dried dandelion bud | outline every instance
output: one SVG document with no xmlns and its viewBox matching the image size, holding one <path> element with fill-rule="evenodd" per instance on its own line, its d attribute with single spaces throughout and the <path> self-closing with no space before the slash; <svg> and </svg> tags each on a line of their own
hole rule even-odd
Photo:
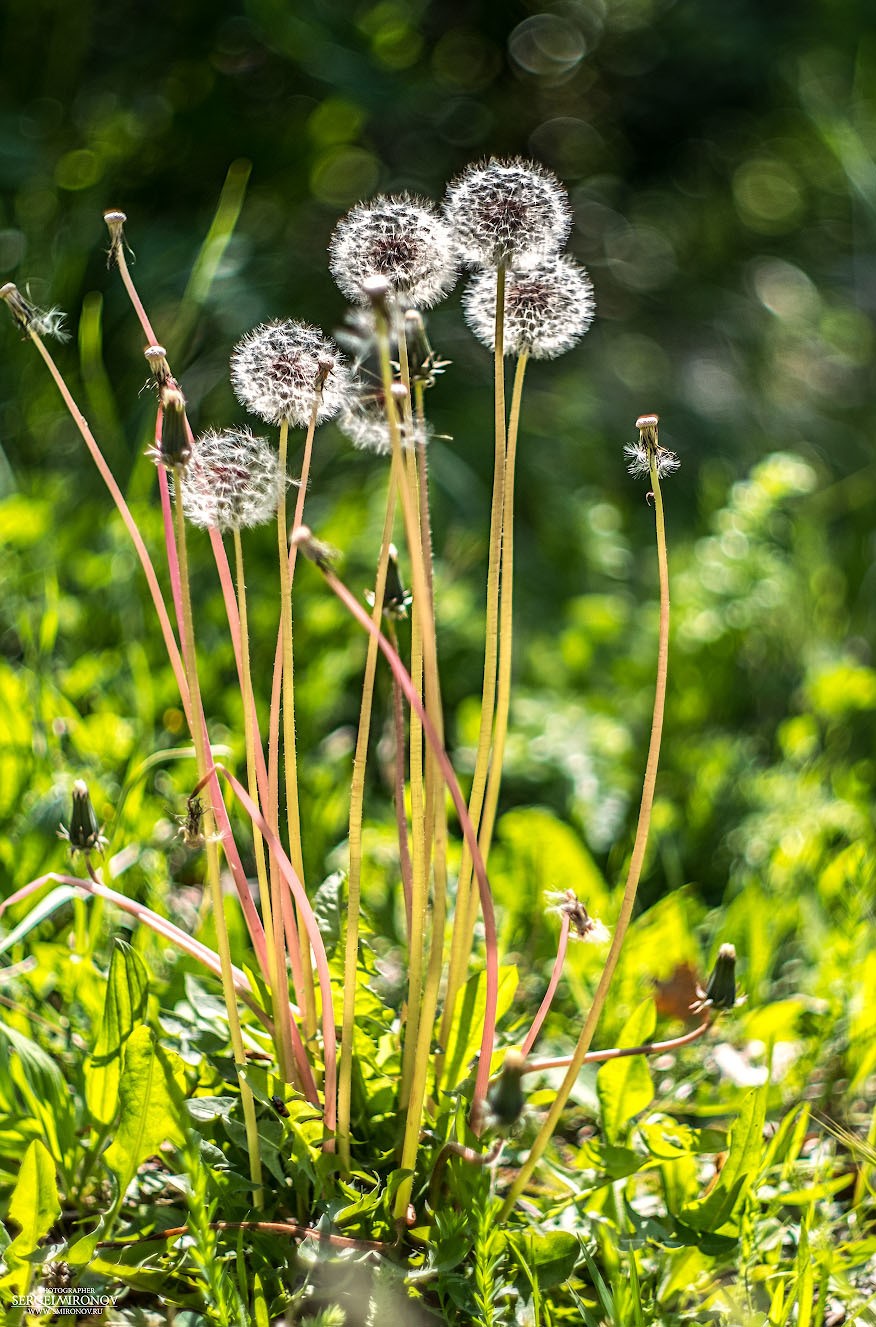
<svg viewBox="0 0 876 1327">
<path fill-rule="evenodd" d="M 265 439 L 255 437 L 246 429 L 220 431 L 210 431 L 196 439 L 180 481 L 183 510 L 188 520 L 197 527 L 223 530 L 247 528 L 269 522 L 276 514 L 281 487 L 278 455 Z"/>
<path fill-rule="evenodd" d="M 112 266 L 113 262 L 117 260 L 122 247 L 125 242 L 124 235 L 124 226 L 127 219 L 125 212 L 110 209 L 104 212 L 104 220 L 109 232 L 110 246 L 108 253 L 108 267 Z"/>
<path fill-rule="evenodd" d="M 506 278 L 504 313 L 504 351 L 506 355 L 527 354 L 536 359 L 553 359 L 568 350 L 584 335 L 593 320 L 595 305 L 592 285 L 586 271 L 569 257 L 547 260 L 525 271 L 509 271 Z M 463 297 L 463 306 L 466 319 L 478 339 L 493 350 L 495 343 L 495 330 L 497 277 L 493 271 L 487 270 L 473 278 Z"/>
<path fill-rule="evenodd" d="M 332 563 L 339 556 L 338 551 L 326 543 L 317 539 L 309 527 L 305 525 L 300 525 L 293 531 L 290 540 L 290 544 L 300 549 L 302 553 L 322 571 L 329 571 Z"/>
<path fill-rule="evenodd" d="M 23 297 L 15 284 L 9 281 L 0 290 L 0 297 L 6 302 L 13 320 L 26 331 L 44 337 L 51 336 L 61 342 L 66 342 L 71 337 L 64 325 L 66 315 L 58 306 L 45 310 L 39 308 Z"/>
<path fill-rule="evenodd" d="M 494 1128 L 500 1131 L 508 1131 L 518 1122 L 525 1108 L 526 1100 L 521 1086 L 525 1065 L 525 1058 L 518 1050 L 509 1050 L 506 1054 L 499 1077 L 492 1085 L 487 1093 L 488 1122 Z"/>
<path fill-rule="evenodd" d="M 606 943 L 610 938 L 609 931 L 602 922 L 590 916 L 585 906 L 578 898 L 574 890 L 568 889 L 564 891 L 546 891 L 545 896 L 549 906 L 545 909 L 546 913 L 570 917 L 570 934 L 572 938 L 591 943 Z"/>
<path fill-rule="evenodd" d="M 349 389 L 349 375 L 339 350 L 319 329 L 302 321 L 286 320 L 260 325 L 246 335 L 236 346 L 231 356 L 231 382 L 238 399 L 245 408 L 268 423 L 307 427 L 315 404 L 318 397 L 317 424 L 332 417 L 344 406 Z"/>
<path fill-rule="evenodd" d="M 171 381 L 172 377 L 166 355 L 165 347 L 156 344 L 145 348 L 144 354 L 151 372 L 160 386 Z"/>
<path fill-rule="evenodd" d="M 387 282 L 389 292 L 404 304 L 424 308 L 430 307 L 452 290 L 457 276 L 454 249 L 449 228 L 429 200 L 404 194 L 396 196 L 381 196 L 357 205 L 337 224 L 329 246 L 329 268 L 342 293 L 356 304 L 371 303 L 365 284 L 378 276 Z"/>
<path fill-rule="evenodd" d="M 161 387 L 159 414 L 161 426 L 160 435 L 156 440 L 156 446 L 148 452 L 157 462 L 170 469 L 185 466 L 190 456 L 189 430 L 187 421 L 185 397 L 179 388 L 166 385 Z"/>
<path fill-rule="evenodd" d="M 736 957 L 735 947 L 731 944 L 725 944 L 720 947 L 714 969 L 710 977 L 706 991 L 706 1001 L 713 1009 L 722 1010 L 733 1009 L 736 1004 L 736 986 L 735 979 Z"/>
<path fill-rule="evenodd" d="M 69 828 L 62 824 L 59 829 L 60 836 L 67 839 L 73 852 L 84 852 L 101 851 L 106 842 L 99 825 L 90 797 L 87 785 L 83 780 L 76 780 L 73 785 L 71 814 Z"/>
<path fill-rule="evenodd" d="M 470 265 L 491 267 L 506 266 L 526 267 L 558 253 L 567 238 L 571 223 L 571 212 L 565 190 L 553 174 L 537 163 L 515 158 L 492 160 L 469 167 L 449 185 L 443 208 L 461 259 Z"/>
<path fill-rule="evenodd" d="M 628 470 L 631 475 L 649 477 L 651 472 L 651 461 L 653 460 L 657 475 L 660 479 L 673 473 L 680 467 L 680 459 L 675 453 L 659 445 L 658 436 L 659 417 L 655 414 L 641 415 L 636 422 L 636 427 L 639 431 L 639 438 L 636 443 L 625 445 L 624 453 L 628 459 Z"/>
</svg>

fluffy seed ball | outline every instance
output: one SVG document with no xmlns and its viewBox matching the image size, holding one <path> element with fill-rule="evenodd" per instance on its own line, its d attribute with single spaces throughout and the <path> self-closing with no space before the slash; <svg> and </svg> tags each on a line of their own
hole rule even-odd
<svg viewBox="0 0 876 1327">
<path fill-rule="evenodd" d="M 317 328 L 302 321 L 286 320 L 261 325 L 250 332 L 236 345 L 231 358 L 231 382 L 238 399 L 245 408 L 268 423 L 279 424 L 285 421 L 291 425 L 305 428 L 309 423 L 316 394 L 322 384 L 317 419 L 318 424 L 336 415 L 343 406 L 349 389 L 349 376 L 338 347 Z"/>
<path fill-rule="evenodd" d="M 222 431 L 209 431 L 195 441 L 181 479 L 181 492 L 184 513 L 191 523 L 202 528 L 217 528 L 221 530 L 246 528 L 269 522 L 276 514 L 282 483 L 277 454 L 265 440 L 253 436 L 248 429 Z"/>
<path fill-rule="evenodd" d="M 373 277 L 385 277 L 395 296 L 409 306 L 429 308 L 453 289 L 457 275 L 454 248 L 448 227 L 428 200 L 404 194 L 397 196 L 380 196 L 366 203 L 358 204 L 337 224 L 329 246 L 331 272 L 342 293 L 356 304 L 367 304 L 362 285 Z"/>
<path fill-rule="evenodd" d="M 518 158 L 509 160 L 494 159 L 468 168 L 448 186 L 444 208 L 461 260 L 475 266 L 528 266 L 560 251 L 570 230 L 571 212 L 565 190 L 553 174 L 538 164 Z"/>
<path fill-rule="evenodd" d="M 571 348 L 589 328 L 596 310 L 592 285 L 585 270 L 568 257 L 561 257 L 523 271 L 509 271 L 506 278 L 504 324 L 504 353 L 514 355 L 525 353 L 537 359 L 554 358 Z M 495 342 L 496 293 L 497 277 L 493 271 L 487 270 L 473 278 L 463 298 L 464 316 L 478 339 L 493 350 Z"/>
<path fill-rule="evenodd" d="M 379 455 L 389 455 L 392 449 L 391 439 L 383 391 L 360 382 L 346 407 L 337 420 L 337 428 L 347 436 L 357 449 L 371 451 Z M 400 406 L 393 405 L 397 412 L 398 426 L 402 448 L 410 447 L 412 441 L 411 430 L 405 421 Z M 428 441 L 428 434 L 421 426 L 415 423 L 413 441 Z M 401 390 L 400 401 L 404 394 Z"/>
</svg>

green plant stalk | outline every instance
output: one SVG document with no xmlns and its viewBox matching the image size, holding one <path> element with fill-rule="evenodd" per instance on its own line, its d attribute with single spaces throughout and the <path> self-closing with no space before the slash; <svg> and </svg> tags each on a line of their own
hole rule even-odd
<svg viewBox="0 0 876 1327">
<path fill-rule="evenodd" d="M 208 807 L 204 815 L 208 879 L 213 909 L 224 999 L 228 1016 L 231 1045 L 237 1073 L 243 1111 L 251 1175 L 254 1184 L 253 1201 L 256 1208 L 263 1206 L 262 1169 L 254 1100 L 245 1076 L 246 1060 L 236 998 L 229 938 L 225 916 L 212 810 Z M 187 539 L 181 492 L 181 474 L 178 467 L 175 472 L 175 499 L 174 510 L 180 571 L 182 620 L 180 625 L 181 645 L 194 715 L 202 713 L 195 647 L 188 565 Z M 199 781 L 208 779 L 212 764 L 207 751 L 205 729 L 196 721 L 192 727 Z"/>
<path fill-rule="evenodd" d="M 280 574 L 282 654 L 282 710 L 284 773 L 290 860 L 300 880 L 305 883 L 301 839 L 294 701 L 294 670 L 290 571 L 286 511 L 286 489 L 283 481 L 278 506 L 278 538 Z M 315 1035 L 317 1023 L 313 969 L 305 932 L 299 913 L 297 929 L 303 981 L 303 1025 L 307 1039 Z M 288 448 L 288 421 L 284 420 L 280 426 L 279 465 L 281 480 L 286 474 Z M 318 391 L 315 396 L 305 443 L 305 454 L 309 460 L 316 424 L 320 395 Z M 282 917 L 281 901 L 275 889 L 274 908 Z"/>
<path fill-rule="evenodd" d="M 400 866 L 405 904 L 406 929 L 409 935 L 411 922 L 411 905 L 413 882 L 405 791 L 405 727 L 404 700 L 397 678 L 392 677 L 392 700 L 394 743 L 394 771 L 393 778 Z M 398 651 L 398 639 L 393 621 L 388 621 L 386 625 L 387 634 L 394 648 Z"/>
<path fill-rule="evenodd" d="M 339 1065 L 337 1125 L 338 1150 L 342 1168 L 350 1168 L 350 1122 L 354 1049 L 355 1005 L 358 959 L 359 923 L 361 900 L 362 836 L 366 763 L 371 724 L 378 649 L 377 636 L 369 635 L 350 794 L 348 903 L 345 947 L 343 1012 Z M 372 619 L 379 629 L 384 597 L 389 553 L 396 508 L 396 491 L 394 477 L 391 473 L 388 487 L 386 511 L 375 583 L 375 595 Z"/>
<path fill-rule="evenodd" d="M 499 630 L 499 598 L 506 445 L 504 347 L 504 321 L 505 267 L 501 265 L 497 271 L 494 370 L 494 422 L 495 444 L 486 595 L 486 630 L 480 724 L 473 778 L 469 798 L 469 813 L 476 832 L 479 828 L 488 774 L 496 697 Z M 464 843 L 458 880 L 450 960 L 440 1041 L 443 1046 L 449 1037 L 458 992 L 464 980 L 471 952 L 471 933 L 468 922 L 473 903 L 473 866 L 471 856 Z M 439 1084 L 443 1060 L 439 1060 L 437 1071 Z"/>
<path fill-rule="evenodd" d="M 499 801 L 510 709 L 513 649 L 514 508 L 516 456 L 522 398 L 528 356 L 525 351 L 518 357 L 514 380 L 507 440 L 503 494 L 498 680 L 493 746 L 486 792 L 479 830 L 479 842 L 484 860 L 488 861 Z M 478 900 L 471 897 L 464 938 L 473 934 Z"/>
<path fill-rule="evenodd" d="M 502 1209 L 502 1219 L 507 1218 L 549 1143 L 589 1050 L 620 955 L 632 914 L 648 841 L 664 718 L 668 664 L 670 601 L 664 513 L 655 455 L 651 452 L 650 477 L 654 503 L 660 596 L 657 671 L 651 732 L 636 834 L 619 915 L 609 953 L 589 1012 L 564 1079 L 528 1156 L 510 1190 Z"/>
<path fill-rule="evenodd" d="M 276 1045 L 280 1073 L 284 1081 L 291 1082 L 294 1077 L 285 946 L 279 951 L 276 946 L 276 933 L 264 841 L 257 827 L 253 825 L 253 836 L 260 901 L 265 932 L 272 1012 L 277 1033 Z M 240 636 L 240 656 L 248 791 L 254 802 L 259 800 L 255 744 L 259 738 L 254 729 L 256 714 L 252 683 L 247 601 L 242 541 L 239 528 L 233 528 L 235 570 Z"/>
</svg>

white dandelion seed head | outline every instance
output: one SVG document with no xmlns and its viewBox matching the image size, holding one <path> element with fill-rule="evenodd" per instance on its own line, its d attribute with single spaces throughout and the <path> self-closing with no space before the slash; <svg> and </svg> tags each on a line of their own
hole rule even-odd
<svg viewBox="0 0 876 1327">
<path fill-rule="evenodd" d="M 551 172 L 539 164 L 519 158 L 491 160 L 470 166 L 448 186 L 444 207 L 445 216 L 452 231 L 460 258 L 466 263 L 476 266 L 528 266 L 560 251 L 568 235 L 571 223 L 571 211 L 565 189 Z"/>
<path fill-rule="evenodd" d="M 338 417 L 337 426 L 352 442 L 357 449 L 371 451 L 381 456 L 390 454 L 392 449 L 391 438 L 384 395 L 378 384 L 372 384 L 359 380 L 347 406 Z M 402 384 L 394 384 L 399 389 L 398 396 L 394 394 L 396 415 L 402 447 L 407 448 L 420 441 L 428 442 L 428 430 L 415 421 L 413 431 L 404 418 L 403 401 L 407 394 Z"/>
<path fill-rule="evenodd" d="M 380 197 L 358 204 L 338 222 L 329 245 L 329 268 L 343 295 L 358 304 L 369 304 L 366 282 L 382 277 L 388 284 L 389 292 L 407 306 L 429 308 L 449 293 L 458 278 L 454 247 L 448 226 L 430 201 L 407 194 Z"/>
<path fill-rule="evenodd" d="M 188 520 L 198 527 L 224 530 L 246 528 L 269 522 L 275 517 L 284 477 L 280 475 L 278 455 L 265 439 L 256 437 L 247 429 L 209 431 L 195 440 L 180 481 L 183 509 Z"/>
<path fill-rule="evenodd" d="M 305 427 L 309 424 L 316 396 L 320 392 L 317 424 L 337 415 L 343 406 L 350 387 L 349 374 L 337 346 L 317 328 L 302 321 L 284 320 L 260 325 L 243 337 L 234 349 L 231 359 L 231 382 L 238 399 L 246 409 L 268 423 Z"/>
<path fill-rule="evenodd" d="M 537 360 L 554 358 L 570 349 L 587 331 L 594 317 L 595 303 L 592 285 L 586 271 L 568 256 L 547 260 L 530 269 L 509 271 L 506 276 L 504 312 L 504 351 L 506 355 L 528 354 Z M 479 340 L 493 350 L 495 343 L 497 274 L 487 268 L 473 278 L 463 296 L 463 308 L 467 322 Z"/>
</svg>

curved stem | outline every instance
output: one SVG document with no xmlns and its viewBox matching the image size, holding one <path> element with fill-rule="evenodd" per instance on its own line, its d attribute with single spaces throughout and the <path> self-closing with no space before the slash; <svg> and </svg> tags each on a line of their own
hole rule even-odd
<svg viewBox="0 0 876 1327">
<path fill-rule="evenodd" d="M 713 1024 L 710 1016 L 704 1022 L 691 1031 L 678 1037 L 661 1042 L 648 1043 L 633 1047 L 613 1048 L 596 1051 L 589 1051 L 584 1057 L 583 1063 L 602 1063 L 621 1058 L 637 1055 L 655 1055 L 673 1051 L 693 1043 L 704 1035 Z M 521 1072 L 526 1075 L 555 1068 L 566 1068 L 572 1063 L 573 1057 L 569 1056 L 531 1062 L 524 1065 Z"/>
<path fill-rule="evenodd" d="M 664 718 L 668 664 L 670 602 L 664 516 L 661 491 L 654 457 L 652 453 L 650 475 L 654 499 L 660 597 L 657 672 L 650 740 L 636 834 L 619 916 L 609 953 L 589 1012 L 562 1084 L 525 1162 L 511 1188 L 502 1209 L 502 1218 L 507 1217 L 531 1176 L 553 1134 L 589 1049 L 606 1000 L 632 914 L 648 840 Z"/>
<path fill-rule="evenodd" d="M 557 953 L 548 987 L 541 1005 L 530 1029 L 521 1047 L 521 1053 L 524 1057 L 528 1055 L 534 1045 L 550 1007 L 561 976 L 567 949 L 571 920 L 568 914 L 563 914 Z"/>
</svg>

